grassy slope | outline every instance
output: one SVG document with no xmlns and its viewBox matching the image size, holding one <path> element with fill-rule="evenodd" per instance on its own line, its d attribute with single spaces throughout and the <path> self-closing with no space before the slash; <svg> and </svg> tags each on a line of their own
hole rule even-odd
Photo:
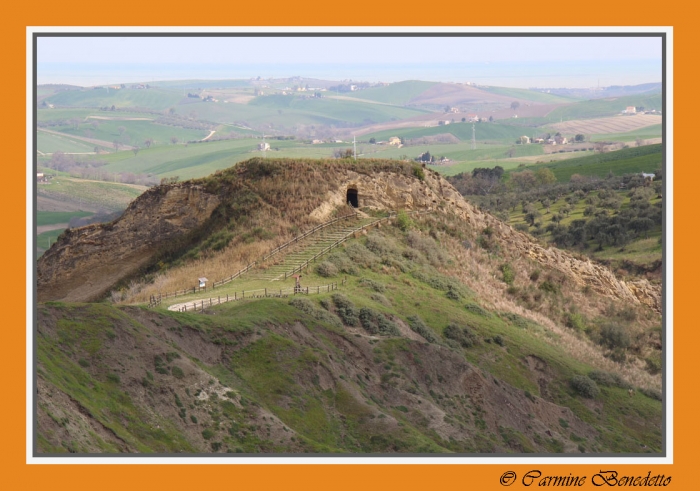
<svg viewBox="0 0 700 491">
<path fill-rule="evenodd" d="M 472 124 L 460 122 L 459 114 L 455 115 L 455 123 L 445 126 L 405 128 L 383 131 L 362 136 L 367 139 L 374 137 L 379 141 L 386 140 L 392 136 L 399 136 L 405 138 L 417 138 L 439 134 L 449 133 L 464 141 L 471 141 L 472 135 Z M 475 125 L 476 131 L 476 141 L 506 141 L 509 143 L 513 142 L 519 137 L 531 130 L 505 124 L 495 123 L 481 123 Z"/>
<path fill-rule="evenodd" d="M 643 106 L 647 110 L 656 109 L 657 111 L 662 110 L 662 101 L 661 94 L 653 95 L 640 95 L 630 96 L 608 99 L 602 99 L 583 101 L 576 104 L 566 106 L 554 109 L 547 117 L 550 121 L 556 122 L 562 118 L 567 119 L 575 119 L 594 118 L 619 114 L 628 106 Z"/>
<path fill-rule="evenodd" d="M 391 104 L 400 105 L 404 105 L 437 83 L 433 82 L 413 81 L 404 81 L 391 84 L 385 87 L 376 87 L 356 92 L 344 93 L 343 95 L 349 97 L 353 97 Z"/>
<path fill-rule="evenodd" d="M 68 136 L 63 136 L 52 134 L 50 134 L 39 131 L 37 134 L 37 150 L 44 153 L 52 153 L 60 151 L 66 153 L 90 153 L 94 152 L 95 145 L 91 143 L 73 139 Z"/>
<path fill-rule="evenodd" d="M 179 103 L 182 99 L 182 93 L 177 90 L 173 90 L 156 88 L 139 90 L 135 89 L 124 89 L 118 90 L 102 88 L 103 89 L 91 89 L 64 91 L 46 98 L 46 103 L 64 107 L 101 107 L 114 105 L 121 108 L 126 107 L 146 107 L 158 110 L 164 110 Z"/>
<path fill-rule="evenodd" d="M 616 175 L 643 172 L 651 173 L 660 168 L 663 160 L 662 148 L 660 144 L 623 149 L 605 154 L 596 154 L 578 158 L 567 159 L 554 163 L 538 164 L 528 168 L 533 171 L 541 167 L 551 169 L 559 182 L 568 182 L 573 174 L 604 177 L 611 171 Z"/>
<path fill-rule="evenodd" d="M 209 441 L 223 443 L 218 449 L 253 453 L 277 451 L 344 452 L 426 452 L 561 451 L 563 441 L 537 437 L 538 430 L 515 431 L 505 423 L 487 423 L 501 408 L 486 409 L 475 397 L 462 396 L 443 387 L 453 375 L 441 361 L 455 353 L 519 391 L 542 396 L 535 376 L 522 361 L 530 355 L 546 361 L 551 378 L 548 389 L 552 401 L 571 408 L 575 415 L 601 432 L 597 438 L 583 438 L 563 428 L 567 440 L 588 452 L 639 452 L 642 446 L 660 452 L 661 404 L 640 394 L 631 399 L 621 388 L 602 387 L 595 412 L 569 387 L 568 380 L 575 374 L 587 374 L 592 367 L 572 359 L 556 347 L 555 336 L 531 321 L 480 308 L 475 294 L 462 286 L 459 301 L 447 298 L 444 288 L 430 285 L 451 280 L 424 265 L 403 261 L 410 271 L 372 267 L 360 267 L 359 276 L 381 285 L 385 302 L 355 276 L 341 291 L 358 307 L 367 307 L 405 321 L 412 315 L 419 315 L 438 338 L 440 348 L 401 338 L 364 339 L 362 331 L 336 327 L 290 306 L 287 299 L 250 300 L 214 308 L 215 315 L 176 314 L 163 311 L 150 315 L 152 322 L 137 321 L 134 312 L 96 304 L 88 307 L 52 304 L 47 318 L 58 317 L 58 335 L 39 337 L 39 375 L 69 395 L 126 442 L 144 452 L 186 450 L 210 451 Z M 207 387 L 205 376 L 195 385 L 187 369 L 185 381 L 179 382 L 170 366 L 162 373 L 153 373 L 152 356 L 146 355 L 154 342 L 194 363 L 212 379 L 233 389 L 232 405 L 216 399 L 203 403 L 184 388 Z M 253 420 L 253 407 L 265 408 L 293 431 L 302 449 L 264 435 L 272 420 Z M 464 429 L 459 439 L 442 439 L 431 428 L 427 404 L 416 404 L 420 398 L 445 409 L 445 422 Z M 470 327 L 478 342 L 468 349 L 447 347 L 441 333 L 450 322 Z M 198 344 L 226 350 L 225 363 L 201 361 L 183 340 L 194 337 Z M 158 401 L 159 390 L 167 387 L 171 407 L 153 412 L 135 394 L 147 393 L 146 401 Z M 42 433 L 44 449 L 61 451 L 72 443 Z M 117 365 L 123 343 L 129 346 L 131 360 L 128 370 Z M 178 420 L 171 392 L 178 393 L 186 413 L 183 423 Z M 359 362 L 366 376 L 354 368 L 359 354 L 369 344 L 373 357 Z M 295 335 L 290 328 L 296 321 L 304 325 L 311 338 Z M 330 294 L 308 297 L 319 312 L 319 300 L 329 300 Z M 304 277 L 308 285 L 325 280 L 310 272 Z M 208 430 L 212 436 L 202 444 L 195 436 Z M 155 433 L 151 423 L 156 416 L 162 429 Z M 409 269 L 427 272 L 420 280 Z M 399 426 L 388 425 L 385 418 L 394 418 Z M 346 356 L 347 346 L 353 346 L 353 357 Z M 513 431 L 520 443 L 513 449 Z M 107 442 L 97 444 L 114 451 Z M 504 347 L 493 342 L 498 335 Z M 165 342 L 174 335 L 175 345 Z"/>
<path fill-rule="evenodd" d="M 540 103 L 552 104 L 559 103 L 570 103 L 575 101 L 578 99 L 545 93 L 534 90 L 502 87 L 482 87 L 481 90 L 496 94 L 517 98 L 523 100 L 527 100 Z"/>
<path fill-rule="evenodd" d="M 87 206 L 114 211 L 125 209 L 128 203 L 140 195 L 146 188 L 142 186 L 133 186 L 116 183 L 93 181 L 64 177 L 58 177 L 47 184 L 38 187 L 38 195 L 44 195 L 60 200 L 83 203 Z"/>
<path fill-rule="evenodd" d="M 91 212 L 78 211 L 74 212 L 55 212 L 39 211 L 36 213 L 37 221 L 37 226 L 67 223 L 74 217 L 83 217 L 92 216 Z"/>
</svg>

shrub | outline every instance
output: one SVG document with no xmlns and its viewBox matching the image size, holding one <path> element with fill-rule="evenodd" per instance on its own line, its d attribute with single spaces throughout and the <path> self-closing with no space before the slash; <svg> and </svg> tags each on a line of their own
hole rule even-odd
<svg viewBox="0 0 700 491">
<path fill-rule="evenodd" d="M 333 263 L 337 267 L 339 272 L 352 275 L 357 275 L 359 271 L 355 264 L 352 261 L 344 252 L 337 252 L 327 258 L 327 261 Z"/>
<path fill-rule="evenodd" d="M 330 277 L 338 275 L 338 269 L 336 265 L 328 261 L 324 261 L 317 266 L 315 270 L 317 274 L 323 277 Z"/>
<path fill-rule="evenodd" d="M 397 214 L 395 223 L 398 228 L 404 232 L 406 232 L 412 228 L 413 228 L 414 224 L 412 220 L 409 216 L 405 211 L 401 210 Z"/>
<path fill-rule="evenodd" d="M 451 322 L 443 331 L 443 336 L 456 342 L 462 347 L 467 348 L 471 347 L 475 344 L 477 337 L 468 327 L 461 327 Z"/>
<path fill-rule="evenodd" d="M 108 373 L 106 376 L 107 381 L 117 384 L 121 383 L 120 382 L 120 378 L 118 374 L 112 373 Z"/>
<path fill-rule="evenodd" d="M 660 401 L 662 401 L 662 394 L 659 390 L 652 389 L 638 388 L 639 392 L 650 398 Z"/>
<path fill-rule="evenodd" d="M 183 370 L 179 367 L 177 366 L 173 366 L 171 370 L 172 375 L 177 378 L 180 379 L 184 378 L 184 374 Z"/>
<path fill-rule="evenodd" d="M 298 297 L 290 299 L 289 304 L 305 313 L 309 314 L 313 313 L 315 309 L 314 305 L 312 301 L 306 298 Z"/>
<path fill-rule="evenodd" d="M 578 394 L 586 398 L 592 399 L 597 397 L 600 391 L 595 381 L 585 376 L 577 375 L 571 378 L 571 385 Z"/>
<path fill-rule="evenodd" d="M 214 436 L 214 432 L 210 429 L 208 428 L 202 431 L 202 435 L 205 440 L 209 440 L 210 439 Z"/>
<path fill-rule="evenodd" d="M 465 309 L 477 315 L 479 315 L 485 317 L 490 317 L 491 313 L 477 304 L 473 303 L 469 303 L 465 305 Z"/>
<path fill-rule="evenodd" d="M 574 329 L 578 331 L 585 331 L 587 328 L 586 324 L 586 320 L 584 316 L 578 313 L 567 313 L 566 324 L 567 326 Z"/>
<path fill-rule="evenodd" d="M 365 245 L 370 251 L 383 256 L 386 255 L 394 256 L 399 254 L 399 249 L 393 240 L 374 234 L 370 234 L 367 238 Z"/>
<path fill-rule="evenodd" d="M 625 382 L 622 377 L 615 373 L 602 371 L 598 370 L 594 370 L 588 374 L 588 377 L 593 380 L 598 384 L 604 386 L 611 387 L 628 388 L 631 386 Z"/>
<path fill-rule="evenodd" d="M 555 294 L 559 292 L 559 286 L 552 282 L 548 280 L 546 280 L 541 283 L 540 284 L 538 288 L 543 291 L 550 293 L 555 293 Z"/>
<path fill-rule="evenodd" d="M 359 322 L 358 313 L 354 305 L 350 300 L 350 299 L 343 294 L 337 293 L 332 296 L 333 301 L 338 315 L 344 324 L 348 326 L 357 326 Z"/>
<path fill-rule="evenodd" d="M 422 181 L 426 178 L 425 177 L 424 171 L 422 167 L 417 165 L 414 165 L 412 169 L 412 174 L 416 177 Z"/>
<path fill-rule="evenodd" d="M 500 346 L 504 347 L 505 345 L 505 341 L 500 335 L 496 335 L 495 337 L 494 335 L 493 341 Z"/>
<path fill-rule="evenodd" d="M 391 306 L 391 302 L 383 295 L 379 293 L 374 293 L 376 294 L 372 294 L 370 298 L 374 301 L 383 305 L 387 306 Z"/>
<path fill-rule="evenodd" d="M 193 415 L 191 415 L 190 418 L 192 422 L 192 423 L 197 424 L 198 422 L 197 418 Z"/>
<path fill-rule="evenodd" d="M 345 254 L 357 265 L 364 267 L 370 267 L 379 262 L 380 262 L 380 258 L 375 254 L 359 242 L 353 242 L 345 248 Z"/>
<path fill-rule="evenodd" d="M 386 289 L 384 285 L 373 280 L 368 278 L 361 278 L 358 282 L 359 285 L 367 287 L 375 291 L 375 292 L 382 293 Z"/>
<path fill-rule="evenodd" d="M 78 362 L 80 366 L 85 368 L 89 366 L 90 364 L 88 361 L 82 358 L 78 361 Z"/>
<path fill-rule="evenodd" d="M 389 336 L 399 336 L 400 332 L 395 324 L 384 316 L 383 314 L 365 306 L 364 308 L 360 309 L 359 316 L 360 323 L 365 330 L 371 334 L 379 334 Z"/>
<path fill-rule="evenodd" d="M 512 267 L 509 263 L 504 263 L 499 268 L 503 275 L 503 280 L 506 284 L 511 285 L 513 284 L 515 277 L 515 272 Z"/>
<path fill-rule="evenodd" d="M 538 270 L 533 270 L 529 277 L 531 281 L 535 282 L 538 281 L 538 280 L 540 276 L 540 271 Z"/>
<path fill-rule="evenodd" d="M 612 350 L 617 349 L 627 349 L 631 344 L 631 340 L 624 327 L 614 322 L 608 322 L 601 327 L 600 334 L 600 344 L 607 347 Z"/>
<path fill-rule="evenodd" d="M 433 330 L 425 324 L 423 320 L 419 316 L 411 316 L 407 318 L 408 323 L 410 328 L 431 343 L 436 343 L 438 340 Z"/>
</svg>

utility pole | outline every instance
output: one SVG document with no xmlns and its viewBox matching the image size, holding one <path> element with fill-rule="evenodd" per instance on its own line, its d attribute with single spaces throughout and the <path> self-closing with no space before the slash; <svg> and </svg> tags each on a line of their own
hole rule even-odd
<svg viewBox="0 0 700 491">
<path fill-rule="evenodd" d="M 354 134 L 353 136 L 353 150 L 354 158 L 355 162 L 357 158 L 356 149 L 356 139 Z"/>
<path fill-rule="evenodd" d="M 475 123 L 473 123 L 472 128 L 472 136 L 471 149 L 474 150 L 476 149 L 475 130 Z"/>
</svg>

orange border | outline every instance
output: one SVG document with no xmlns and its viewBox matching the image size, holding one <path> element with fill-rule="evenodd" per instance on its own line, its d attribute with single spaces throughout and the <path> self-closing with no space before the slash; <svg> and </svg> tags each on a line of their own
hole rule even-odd
<svg viewBox="0 0 700 491">
<path fill-rule="evenodd" d="M 502 489 L 498 479 L 507 469 L 521 474 L 535 468 L 551 475 L 591 475 L 603 468 L 613 468 L 626 475 L 666 474 L 672 476 L 671 488 L 696 489 L 693 471 L 697 432 L 694 390 L 697 385 L 692 362 L 698 339 L 692 308 L 697 267 L 693 257 L 692 201 L 698 172 L 688 144 L 696 125 L 690 111 L 697 99 L 690 97 L 698 70 L 694 58 L 696 24 L 679 2 L 653 3 L 647 0 L 639 0 L 628 6 L 599 0 L 570 4 L 536 4 L 511 0 L 502 3 L 449 1 L 436 4 L 397 2 L 393 5 L 365 0 L 337 3 L 260 2 L 213 4 L 171 1 L 168 5 L 130 0 L 116 2 L 36 1 L 6 6 L 2 22 L 4 106 L 8 112 L 2 123 L 5 130 L 4 194 L 10 231 L 2 244 L 5 262 L 5 277 L 0 298 L 4 299 L 4 346 L 10 347 L 0 359 L 3 401 L 0 411 L 5 437 L 0 448 L 7 489 L 206 489 L 216 485 L 225 488 L 286 489 L 429 489 L 435 487 L 475 489 Z M 675 270 L 675 428 L 673 465 L 450 465 L 446 466 L 400 465 L 209 466 L 157 465 L 83 466 L 41 465 L 25 465 L 25 309 L 25 269 L 25 148 L 22 144 L 26 125 L 25 94 L 26 26 L 89 25 L 186 25 L 199 26 L 228 24 L 243 25 L 461 25 L 648 25 L 674 26 L 675 106 L 675 263 L 684 266 Z"/>
</svg>

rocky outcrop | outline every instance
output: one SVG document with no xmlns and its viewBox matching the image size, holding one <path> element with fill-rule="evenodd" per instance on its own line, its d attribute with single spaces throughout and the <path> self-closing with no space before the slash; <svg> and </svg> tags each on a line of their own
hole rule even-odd
<svg viewBox="0 0 700 491">
<path fill-rule="evenodd" d="M 119 219 L 111 223 L 91 225 L 74 229 L 68 229 L 40 259 L 37 266 L 37 294 L 39 303 L 52 300 L 77 301 L 90 301 L 101 297 L 118 281 L 148 264 L 159 249 L 173 240 L 180 238 L 202 225 L 210 216 L 220 202 L 220 198 L 204 191 L 202 187 L 185 183 L 157 187 L 148 191 L 132 202 Z"/>
</svg>

